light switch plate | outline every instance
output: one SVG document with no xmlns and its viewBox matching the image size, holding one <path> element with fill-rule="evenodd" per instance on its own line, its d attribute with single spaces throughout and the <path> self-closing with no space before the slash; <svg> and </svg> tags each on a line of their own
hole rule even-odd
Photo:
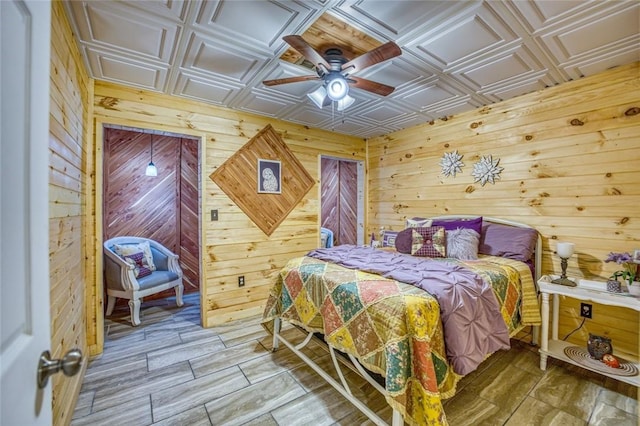
<svg viewBox="0 0 640 426">
<path fill-rule="evenodd" d="M 217 221 L 218 219 L 218 210 L 216 209 L 212 209 L 211 212 L 211 221 Z"/>
</svg>

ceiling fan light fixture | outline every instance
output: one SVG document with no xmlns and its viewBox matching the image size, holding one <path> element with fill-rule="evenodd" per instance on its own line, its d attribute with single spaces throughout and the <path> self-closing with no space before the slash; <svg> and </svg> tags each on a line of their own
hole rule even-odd
<svg viewBox="0 0 640 426">
<path fill-rule="evenodd" d="M 327 96 L 334 101 L 339 101 L 348 95 L 349 88 L 348 84 L 346 80 L 341 74 L 337 73 L 336 75 L 328 79 L 326 85 Z"/>
<path fill-rule="evenodd" d="M 347 94 L 345 97 L 337 102 L 337 110 L 339 111 L 343 111 L 354 103 L 355 99 Z"/>
<path fill-rule="evenodd" d="M 307 98 L 308 96 L 318 108 L 322 109 L 323 105 L 324 105 L 324 101 L 327 95 L 327 92 L 324 86 L 321 86 L 313 92 L 307 94 Z"/>
</svg>

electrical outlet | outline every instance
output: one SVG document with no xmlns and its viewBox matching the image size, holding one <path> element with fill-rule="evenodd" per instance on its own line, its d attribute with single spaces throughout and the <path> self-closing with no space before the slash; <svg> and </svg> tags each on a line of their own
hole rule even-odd
<svg viewBox="0 0 640 426">
<path fill-rule="evenodd" d="M 239 276 L 238 279 L 238 285 L 239 287 L 243 287 L 245 284 L 245 280 L 244 276 Z"/>
<path fill-rule="evenodd" d="M 591 319 L 592 317 L 592 305 L 587 303 L 581 303 L 580 312 L 580 316 L 582 317 Z"/>
</svg>

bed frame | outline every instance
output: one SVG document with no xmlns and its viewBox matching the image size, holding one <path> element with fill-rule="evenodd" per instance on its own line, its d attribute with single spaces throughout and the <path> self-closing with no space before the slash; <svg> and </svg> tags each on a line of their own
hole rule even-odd
<svg viewBox="0 0 640 426">
<path fill-rule="evenodd" d="M 357 373 L 383 395 L 387 392 L 367 371 L 354 356 L 347 354 L 352 364 L 350 364 L 337 355 L 334 348 L 314 336 L 314 332 L 308 332 L 300 327 L 297 327 L 302 331 L 308 333 L 304 341 L 296 345 L 290 342 L 280 334 L 281 325 L 281 319 L 277 317 L 274 321 L 272 351 L 276 351 L 279 347 L 279 343 L 281 342 L 348 400 L 375 424 L 381 426 L 389 425 L 365 404 L 354 396 L 343 374 L 341 364 Z M 338 382 L 311 359 L 301 351 L 312 339 L 326 347 L 331 357 L 334 368 L 341 382 Z M 541 277 L 542 243 L 541 237 L 538 233 L 535 249 L 535 273 L 534 282 L 537 291 L 537 280 Z M 525 228 L 533 228 L 528 225 L 503 219 L 483 216 L 483 221 Z M 477 218 L 479 215 L 447 215 L 430 217 L 431 219 L 448 220 L 470 218 Z M 400 426 L 404 425 L 404 419 L 399 411 L 393 409 L 391 426 Z M 534 326 L 532 344 L 538 344 L 539 326 Z"/>
</svg>

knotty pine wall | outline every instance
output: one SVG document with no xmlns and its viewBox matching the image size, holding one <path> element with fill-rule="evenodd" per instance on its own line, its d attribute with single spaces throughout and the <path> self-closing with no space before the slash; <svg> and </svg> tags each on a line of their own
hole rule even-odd
<svg viewBox="0 0 640 426">
<path fill-rule="evenodd" d="M 49 236 L 51 343 L 52 358 L 62 358 L 67 351 L 73 348 L 80 348 L 84 356 L 83 370 L 73 378 L 59 374 L 52 376 L 53 402 L 53 423 L 57 425 L 69 424 L 71 419 L 86 367 L 91 348 L 97 342 L 94 333 L 87 333 L 85 315 L 95 321 L 97 311 L 95 294 L 91 291 L 95 286 L 95 259 L 93 255 L 95 242 L 94 213 L 91 207 L 91 195 L 93 166 L 91 113 L 91 104 L 93 82 L 88 77 L 61 3 L 52 1 L 51 32 L 49 170 Z"/>
<path fill-rule="evenodd" d="M 474 214 L 500 217 L 526 223 L 538 229 L 543 239 L 543 274 L 560 273 L 559 259 L 554 254 L 557 240 L 575 242 L 577 252 L 569 261 L 568 275 L 604 280 L 617 268 L 602 261 L 610 251 L 632 251 L 640 246 L 640 70 L 637 63 L 572 82 L 423 125 L 410 128 L 368 141 L 369 190 L 368 195 L 368 233 L 383 226 L 401 230 L 406 217 L 451 214 Z M 610 335 L 617 351 L 638 356 L 639 314 L 595 304 L 593 318 L 569 339 L 577 344 L 585 344 L 589 332 Z M 472 175 L 473 165 L 483 155 L 493 155 L 504 169 L 495 185 L 474 183 Z M 564 336 L 580 324 L 579 302 L 567 298 L 561 302 L 560 337 Z M 464 169 L 455 178 L 442 176 L 439 161 L 443 154 L 454 150 L 463 155 Z"/>
<path fill-rule="evenodd" d="M 365 160 L 365 143 L 362 139 L 325 131 L 310 129 L 306 127 L 174 97 L 103 82 L 95 82 L 94 115 L 96 122 L 96 144 L 99 151 L 101 144 L 101 124 L 106 123 L 198 136 L 203 139 L 201 172 L 202 186 L 200 205 L 202 209 L 202 252 L 203 259 L 201 297 L 203 312 L 202 322 L 205 327 L 261 313 L 274 277 L 289 259 L 317 247 L 319 243 L 319 184 L 315 185 L 269 238 L 229 199 L 209 177 L 211 173 L 269 123 L 273 126 L 314 179 L 319 183 L 319 154 L 356 160 Z M 219 209 L 219 221 L 210 221 L 211 209 Z M 245 276 L 245 286 L 241 288 L 237 285 L 239 275 Z"/>
</svg>

